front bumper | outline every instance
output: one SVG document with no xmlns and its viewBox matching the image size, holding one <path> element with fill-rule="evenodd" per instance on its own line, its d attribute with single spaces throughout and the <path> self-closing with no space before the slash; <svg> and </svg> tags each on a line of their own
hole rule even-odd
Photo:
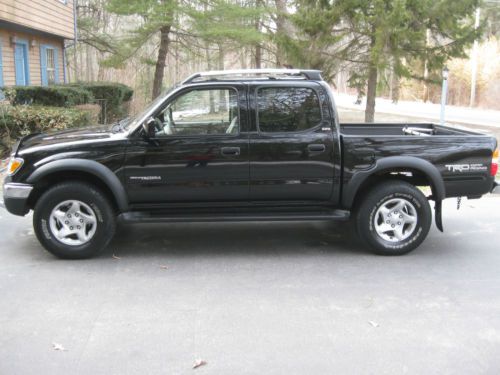
<svg viewBox="0 0 500 375">
<path fill-rule="evenodd" d="M 496 180 L 495 182 L 494 180 L 493 189 L 491 191 L 492 194 L 500 194 L 500 181 Z"/>
<path fill-rule="evenodd" d="M 31 193 L 33 189 L 33 185 L 18 183 L 5 183 L 3 187 L 3 195 L 5 207 L 11 214 L 22 216 L 26 215 L 29 211 L 28 200 Z"/>
</svg>

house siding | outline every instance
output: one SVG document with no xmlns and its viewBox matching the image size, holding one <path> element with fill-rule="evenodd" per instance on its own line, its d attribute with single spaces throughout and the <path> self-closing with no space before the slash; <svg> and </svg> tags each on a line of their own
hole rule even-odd
<svg viewBox="0 0 500 375">
<path fill-rule="evenodd" d="M 6 21 L 26 27 L 69 39 L 74 39 L 73 0 L 67 0 L 66 4 L 58 0 L 1 0 L 0 5 L 0 20 Z"/>
<path fill-rule="evenodd" d="M 63 39 L 55 37 L 53 38 L 48 37 L 9 31 L 4 30 L 0 30 L 0 40 L 2 53 L 3 77 L 4 86 L 11 86 L 15 85 L 15 72 L 14 47 L 10 42 L 10 38 L 14 36 L 19 39 L 29 41 L 35 41 L 35 45 L 28 48 L 29 76 L 29 85 L 41 85 L 40 45 L 50 45 L 58 50 L 57 56 L 58 64 L 58 79 L 59 83 L 64 83 L 63 50 Z"/>
</svg>

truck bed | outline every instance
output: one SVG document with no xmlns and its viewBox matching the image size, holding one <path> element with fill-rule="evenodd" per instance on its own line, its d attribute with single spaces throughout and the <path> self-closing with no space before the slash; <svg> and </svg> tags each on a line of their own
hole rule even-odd
<svg viewBox="0 0 500 375">
<path fill-rule="evenodd" d="M 484 134 L 461 128 L 456 128 L 447 126 L 443 126 L 431 123 L 340 123 L 340 133 L 344 135 L 365 136 L 425 136 L 452 136 L 475 135 L 480 136 Z"/>
<path fill-rule="evenodd" d="M 490 191 L 493 183 L 493 178 L 489 173 L 493 151 L 496 147 L 496 142 L 493 137 L 472 131 L 429 123 L 362 123 L 358 124 L 340 124 L 341 145 L 342 149 L 343 191 L 347 192 L 351 190 L 350 181 L 357 172 L 369 170 L 376 167 L 379 159 L 394 157 L 411 157 L 429 162 L 437 168 L 444 181 L 446 192 L 446 197 L 469 196 L 480 196 Z"/>
</svg>

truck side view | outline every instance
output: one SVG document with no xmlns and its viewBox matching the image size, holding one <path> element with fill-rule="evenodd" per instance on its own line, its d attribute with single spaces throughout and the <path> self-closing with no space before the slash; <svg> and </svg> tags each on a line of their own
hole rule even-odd
<svg viewBox="0 0 500 375">
<path fill-rule="evenodd" d="M 3 190 L 5 206 L 12 214 L 23 216 L 33 209 L 33 225 L 38 239 L 47 250 L 59 257 L 76 259 L 93 256 L 105 248 L 113 236 L 117 222 L 163 222 L 315 220 L 352 221 L 360 238 L 377 254 L 402 255 L 418 247 L 429 233 L 433 210 L 437 228 L 442 231 L 442 200 L 453 197 L 478 198 L 490 192 L 499 193 L 499 184 L 495 180 L 498 167 L 497 141 L 493 137 L 470 131 L 432 124 L 340 124 L 332 91 L 317 70 L 273 69 L 219 71 L 196 73 L 155 100 L 139 115 L 108 126 L 92 127 L 53 133 L 27 135 L 13 149 Z"/>
</svg>

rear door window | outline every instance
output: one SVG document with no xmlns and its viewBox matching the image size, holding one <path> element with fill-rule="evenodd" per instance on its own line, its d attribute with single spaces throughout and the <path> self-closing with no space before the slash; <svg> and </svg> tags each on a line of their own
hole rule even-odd
<svg viewBox="0 0 500 375">
<path fill-rule="evenodd" d="M 257 89 L 257 121 L 260 132 L 299 132 L 313 128 L 320 124 L 322 119 L 320 101 L 318 95 L 313 89 L 305 87 L 266 87 Z"/>
</svg>

